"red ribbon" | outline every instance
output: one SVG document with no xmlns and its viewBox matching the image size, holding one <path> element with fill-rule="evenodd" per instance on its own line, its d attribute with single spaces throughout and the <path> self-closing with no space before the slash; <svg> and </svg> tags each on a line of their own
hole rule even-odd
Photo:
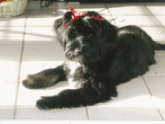
<svg viewBox="0 0 165 124">
<path fill-rule="evenodd" d="M 100 25 L 101 25 L 101 20 L 105 19 L 101 16 L 99 15 L 95 15 L 90 18 L 93 18 L 99 20 Z M 102 31 L 102 28 L 100 27 L 100 31 Z"/>
<path fill-rule="evenodd" d="M 76 12 L 72 7 L 68 6 L 67 9 L 69 9 L 72 13 L 71 17 L 72 17 L 69 21 L 69 22 L 68 22 L 63 26 L 66 27 L 67 27 L 69 23 L 74 20 L 77 20 L 81 17 L 83 17 L 87 14 L 85 13 L 87 12 L 83 11 Z M 96 19 L 100 22 L 100 26 L 101 25 L 101 20 L 105 19 L 101 16 L 99 15 L 95 15 L 90 17 Z M 102 31 L 102 28 L 100 27 L 100 31 Z"/>
<path fill-rule="evenodd" d="M 86 13 L 87 12 L 83 11 L 76 12 L 72 7 L 68 6 L 67 9 L 69 9 L 72 13 L 71 17 L 72 17 L 69 21 L 69 22 L 64 25 L 64 27 L 68 27 L 67 26 L 70 22 L 74 20 L 78 20 L 80 17 L 84 17 Z"/>
</svg>

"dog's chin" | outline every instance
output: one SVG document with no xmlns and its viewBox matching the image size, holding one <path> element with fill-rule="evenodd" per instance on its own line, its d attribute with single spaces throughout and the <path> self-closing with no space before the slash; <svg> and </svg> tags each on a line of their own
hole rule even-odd
<svg viewBox="0 0 165 124">
<path fill-rule="evenodd" d="M 79 62 L 81 64 L 87 64 L 97 62 L 101 60 L 102 59 L 101 56 L 95 55 L 97 54 L 91 54 L 93 55 L 89 54 L 85 54 L 75 55 L 71 52 L 66 52 L 65 54 L 66 58 L 70 61 Z"/>
<path fill-rule="evenodd" d="M 78 63 L 83 64 L 87 62 L 81 57 L 71 57 L 73 58 L 68 58 L 69 61 L 80 62 Z"/>
</svg>

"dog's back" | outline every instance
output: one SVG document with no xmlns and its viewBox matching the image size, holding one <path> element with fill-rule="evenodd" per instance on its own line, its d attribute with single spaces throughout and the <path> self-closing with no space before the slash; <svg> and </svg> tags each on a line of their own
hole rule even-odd
<svg viewBox="0 0 165 124">
<path fill-rule="evenodd" d="M 155 53 L 154 50 L 165 50 L 165 45 L 154 42 L 150 36 L 144 31 L 140 28 L 136 26 L 124 26 L 126 27 L 119 28 L 118 31 L 118 37 L 119 39 L 117 44 L 118 50 L 117 56 L 118 60 L 118 66 L 117 68 L 118 72 L 117 77 L 122 77 L 119 79 L 117 79 L 119 83 L 125 82 L 131 79 L 140 75 L 142 75 L 149 70 L 148 65 L 155 64 L 156 62 L 154 58 Z"/>
<path fill-rule="evenodd" d="M 154 41 L 152 39 L 145 31 L 138 27 L 137 26 L 129 25 L 130 26 L 126 26 L 118 29 L 118 36 L 120 37 L 124 35 L 128 35 L 132 34 L 137 37 L 141 38 L 143 41 L 149 45 L 150 44 L 154 49 L 155 50 L 165 50 L 165 44 L 161 44 L 157 43 Z"/>
</svg>

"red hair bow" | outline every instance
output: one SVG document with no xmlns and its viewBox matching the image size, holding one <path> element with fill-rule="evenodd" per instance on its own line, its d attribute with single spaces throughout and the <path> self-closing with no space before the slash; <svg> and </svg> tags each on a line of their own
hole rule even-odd
<svg viewBox="0 0 165 124">
<path fill-rule="evenodd" d="M 99 15 L 95 15 L 90 18 L 93 18 L 99 20 L 100 25 L 101 25 L 101 20 L 105 19 L 101 16 Z M 100 31 L 102 31 L 102 28 L 100 27 Z"/>
<path fill-rule="evenodd" d="M 67 26 L 72 20 L 76 20 L 80 18 L 80 17 L 84 17 L 86 13 L 87 12 L 83 11 L 76 12 L 72 7 L 68 6 L 67 9 L 68 9 L 72 12 L 72 16 L 71 14 L 72 18 L 69 20 L 70 21 L 63 26 L 66 27 L 67 27 Z"/>
<path fill-rule="evenodd" d="M 85 13 L 87 12 L 83 11 L 76 12 L 72 7 L 68 6 L 67 9 L 68 9 L 72 12 L 72 16 L 71 14 L 72 18 L 68 21 L 70 22 L 68 22 L 63 26 L 65 27 L 69 26 L 68 25 L 71 21 L 79 19 L 81 17 L 83 17 L 87 14 Z M 90 17 L 98 20 L 99 20 L 101 26 L 101 20 L 105 19 L 101 16 L 97 14 L 97 15 L 92 16 Z M 100 31 L 102 31 L 102 29 L 100 26 Z"/>
</svg>

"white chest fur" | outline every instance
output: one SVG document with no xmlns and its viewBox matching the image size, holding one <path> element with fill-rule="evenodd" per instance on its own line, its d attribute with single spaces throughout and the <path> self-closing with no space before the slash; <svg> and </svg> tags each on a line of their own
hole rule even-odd
<svg viewBox="0 0 165 124">
<path fill-rule="evenodd" d="M 68 71 L 67 76 L 68 81 L 70 86 L 74 88 L 80 88 L 81 87 L 81 83 L 80 80 L 75 81 L 76 70 L 81 67 L 81 64 L 78 62 L 69 61 L 65 63 L 64 70 Z"/>
<path fill-rule="evenodd" d="M 68 63 L 67 61 L 68 67 L 70 70 L 70 75 L 73 75 L 75 73 L 76 69 L 80 67 L 82 65 L 78 62 L 69 61 Z"/>
</svg>

